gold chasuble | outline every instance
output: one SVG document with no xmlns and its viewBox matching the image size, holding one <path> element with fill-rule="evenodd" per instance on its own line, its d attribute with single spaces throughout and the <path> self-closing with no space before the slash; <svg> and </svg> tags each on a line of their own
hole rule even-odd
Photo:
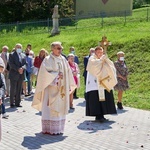
<svg viewBox="0 0 150 150">
<path fill-rule="evenodd" d="M 91 74 L 97 78 L 98 87 L 99 91 L 99 97 L 100 101 L 104 101 L 105 100 L 104 89 L 106 89 L 109 93 L 112 88 L 113 90 L 113 87 L 117 84 L 116 71 L 116 70 L 112 61 L 104 55 L 99 59 L 96 55 L 94 55 L 90 57 L 88 63 L 87 68 L 87 72 L 88 70 L 90 74 Z"/>
<path fill-rule="evenodd" d="M 65 58 L 61 56 L 57 57 L 51 54 L 45 58 L 42 63 L 40 68 L 37 80 L 37 84 L 33 100 L 32 104 L 32 108 L 33 107 L 38 110 L 41 111 L 42 108 L 42 104 L 44 96 L 44 92 L 47 87 L 48 89 L 48 99 L 47 106 L 49 106 L 51 110 L 51 116 L 56 117 L 58 117 L 62 115 L 66 115 L 68 113 L 69 107 L 69 95 L 76 87 L 73 77 L 72 73 L 68 64 L 68 63 Z M 62 72 L 63 74 L 63 79 L 59 79 L 58 76 L 59 72 Z"/>
</svg>

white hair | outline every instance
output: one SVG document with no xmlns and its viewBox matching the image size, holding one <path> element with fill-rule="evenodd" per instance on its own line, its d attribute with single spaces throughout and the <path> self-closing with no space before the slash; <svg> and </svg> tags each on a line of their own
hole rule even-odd
<svg viewBox="0 0 150 150">
<path fill-rule="evenodd" d="M 22 49 L 22 44 L 18 43 L 14 46 L 17 47 L 15 46 L 20 46 Z"/>
<path fill-rule="evenodd" d="M 7 49 L 8 50 L 9 49 L 8 46 L 7 47 L 6 45 L 1 48 L 3 49 Z"/>
<path fill-rule="evenodd" d="M 90 48 L 90 52 L 93 51 L 95 51 L 95 48 Z"/>
<path fill-rule="evenodd" d="M 72 45 L 70 48 L 71 49 L 75 49 Z"/>
<path fill-rule="evenodd" d="M 34 53 L 31 49 L 29 52 L 29 54 L 35 55 L 34 54 Z"/>
<path fill-rule="evenodd" d="M 74 57 L 75 55 L 71 53 L 67 56 L 70 57 Z"/>
<path fill-rule="evenodd" d="M 117 55 L 124 54 L 122 55 L 126 54 L 122 51 L 118 51 L 120 52 L 117 52 Z"/>
<path fill-rule="evenodd" d="M 52 42 L 50 46 L 51 46 L 51 48 L 57 45 L 58 45 L 62 47 L 62 43 L 58 41 L 54 41 L 56 42 Z"/>
</svg>

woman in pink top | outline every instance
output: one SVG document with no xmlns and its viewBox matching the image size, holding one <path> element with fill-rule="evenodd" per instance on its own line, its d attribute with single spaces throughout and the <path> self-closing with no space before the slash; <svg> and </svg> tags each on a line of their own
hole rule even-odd
<svg viewBox="0 0 150 150">
<path fill-rule="evenodd" d="M 69 54 L 68 57 L 68 62 L 73 74 L 74 80 L 77 86 L 78 89 L 80 86 L 80 77 L 79 79 L 80 75 L 80 71 L 77 63 L 74 62 L 74 54 Z M 73 104 L 73 96 L 74 90 L 70 95 L 70 109 L 74 109 Z"/>
</svg>

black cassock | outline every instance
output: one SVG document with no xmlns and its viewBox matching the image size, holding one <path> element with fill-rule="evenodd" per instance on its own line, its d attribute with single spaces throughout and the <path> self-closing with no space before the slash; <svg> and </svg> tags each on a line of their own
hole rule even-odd
<svg viewBox="0 0 150 150">
<path fill-rule="evenodd" d="M 113 92 L 111 89 L 110 94 L 106 89 L 105 92 L 105 101 L 99 101 L 99 97 L 98 90 L 93 90 L 95 91 L 90 91 L 86 93 L 86 116 L 95 116 L 100 115 L 113 114 L 117 114 L 117 113 L 114 100 Z"/>
</svg>

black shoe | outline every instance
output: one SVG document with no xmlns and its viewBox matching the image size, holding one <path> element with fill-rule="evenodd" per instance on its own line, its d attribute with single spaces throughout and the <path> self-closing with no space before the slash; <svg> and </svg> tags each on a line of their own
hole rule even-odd
<svg viewBox="0 0 150 150">
<path fill-rule="evenodd" d="M 16 105 L 16 107 L 23 107 L 20 105 Z"/>
<path fill-rule="evenodd" d="M 104 122 L 106 121 L 106 118 L 102 118 L 98 120 L 100 121 L 99 122 L 103 123 Z"/>
<path fill-rule="evenodd" d="M 118 109 L 123 109 L 122 103 L 121 102 L 117 102 Z"/>
<path fill-rule="evenodd" d="M 73 107 L 71 107 L 69 108 L 74 110 L 76 108 Z"/>
<path fill-rule="evenodd" d="M 31 96 L 31 93 L 28 93 L 28 96 Z"/>
<path fill-rule="evenodd" d="M 75 99 L 79 99 L 80 98 L 76 96 L 72 97 Z"/>
<path fill-rule="evenodd" d="M 95 118 L 96 121 L 101 121 L 106 120 L 108 119 L 104 118 L 104 115 L 97 115 Z"/>
<path fill-rule="evenodd" d="M 10 107 L 13 108 L 16 106 L 13 104 L 11 104 Z"/>
<path fill-rule="evenodd" d="M 103 118 L 106 122 L 108 119 L 107 119 L 103 117 Z"/>
<path fill-rule="evenodd" d="M 6 97 L 10 97 L 7 93 Z"/>
</svg>

